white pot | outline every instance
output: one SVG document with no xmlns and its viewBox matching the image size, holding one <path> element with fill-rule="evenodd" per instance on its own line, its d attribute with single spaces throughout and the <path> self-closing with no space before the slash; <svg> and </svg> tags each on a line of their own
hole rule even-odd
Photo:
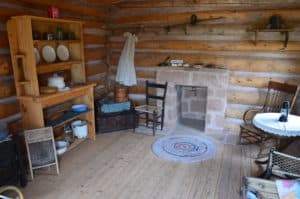
<svg viewBox="0 0 300 199">
<path fill-rule="evenodd" d="M 65 85 L 64 78 L 59 76 L 56 74 L 52 75 L 54 76 L 48 78 L 48 86 L 51 87 L 58 87 L 56 88 L 61 89 L 65 88 Z"/>
<path fill-rule="evenodd" d="M 76 136 L 78 138 L 86 138 L 88 134 L 88 126 L 86 121 L 78 120 L 71 122 L 71 126 L 73 131 L 74 136 Z"/>
</svg>

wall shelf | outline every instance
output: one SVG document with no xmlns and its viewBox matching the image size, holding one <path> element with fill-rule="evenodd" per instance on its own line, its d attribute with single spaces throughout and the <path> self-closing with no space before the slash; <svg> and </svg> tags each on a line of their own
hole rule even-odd
<svg viewBox="0 0 300 199">
<path fill-rule="evenodd" d="M 80 60 L 76 61 L 73 61 L 59 62 L 44 64 L 37 65 L 37 69 L 36 69 L 38 74 L 42 74 L 54 72 L 65 70 L 71 70 L 72 66 L 75 64 L 80 64 L 83 62 Z"/>
<path fill-rule="evenodd" d="M 50 44 L 52 43 L 53 44 L 66 44 L 79 43 L 82 41 L 80 40 L 33 40 L 34 46 L 39 45 L 37 46 Z"/>
<path fill-rule="evenodd" d="M 283 34 L 284 34 L 285 37 L 284 42 L 284 48 L 286 48 L 288 43 L 289 37 L 289 32 L 291 32 L 294 30 L 290 28 L 286 28 L 284 29 L 257 29 L 249 30 L 249 32 L 254 32 L 255 34 L 255 38 L 254 45 L 257 45 L 258 41 L 258 33 L 261 32 L 279 32 Z"/>
<path fill-rule="evenodd" d="M 59 126 L 63 125 L 77 118 L 82 115 L 87 113 L 88 112 L 92 110 L 88 110 L 83 112 L 77 113 L 79 112 L 68 111 L 63 114 L 63 115 L 54 120 L 47 122 L 46 122 L 45 126 L 50 127 L 48 126 L 53 126 L 51 127 L 55 128 Z"/>
</svg>

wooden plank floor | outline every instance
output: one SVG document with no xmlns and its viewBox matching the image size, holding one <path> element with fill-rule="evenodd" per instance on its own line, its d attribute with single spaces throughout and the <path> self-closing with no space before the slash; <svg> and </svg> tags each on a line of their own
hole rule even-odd
<svg viewBox="0 0 300 199">
<path fill-rule="evenodd" d="M 35 178 L 23 191 L 26 198 L 35 199 L 77 199 L 81 198 L 98 199 L 119 199 L 128 198 L 132 199 L 136 198 L 141 199 L 145 198 L 154 199 L 189 199 L 193 198 L 202 199 L 235 199 L 239 198 L 239 192 L 242 175 L 255 175 L 257 169 L 253 161 L 244 155 L 244 148 L 237 146 L 217 144 L 217 154 L 215 158 L 210 160 L 199 163 L 187 164 L 170 162 L 160 159 L 151 153 L 151 145 L 158 136 L 154 137 L 147 135 L 135 134 L 128 132 L 117 133 L 98 135 L 96 142 L 88 141 L 83 142 L 80 146 L 62 156 L 60 163 L 61 174 L 58 176 L 54 175 L 45 174 L 38 174 Z"/>
</svg>

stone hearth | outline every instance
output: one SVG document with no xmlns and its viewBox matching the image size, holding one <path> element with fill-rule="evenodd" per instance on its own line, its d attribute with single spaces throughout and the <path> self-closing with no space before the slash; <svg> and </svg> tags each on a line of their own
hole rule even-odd
<svg viewBox="0 0 300 199">
<path fill-rule="evenodd" d="M 179 106 L 178 93 L 176 90 L 176 86 L 188 86 L 207 87 L 207 101 L 206 105 L 205 126 L 204 133 L 208 135 L 212 136 L 217 139 L 223 139 L 224 135 L 223 131 L 225 122 L 225 114 L 227 103 L 227 92 L 229 77 L 229 71 L 224 69 L 210 69 L 206 68 L 200 69 L 191 69 L 168 67 L 162 67 L 157 69 L 156 83 L 161 83 L 168 82 L 168 88 L 166 97 L 165 114 L 165 127 L 167 132 L 171 132 L 175 130 L 178 123 L 179 116 L 177 107 Z"/>
</svg>

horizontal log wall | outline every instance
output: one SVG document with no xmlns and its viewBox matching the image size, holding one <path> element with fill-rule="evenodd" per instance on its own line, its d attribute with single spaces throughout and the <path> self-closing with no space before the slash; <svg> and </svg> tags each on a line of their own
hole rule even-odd
<svg viewBox="0 0 300 199">
<path fill-rule="evenodd" d="M 226 113 L 226 131 L 233 135 L 237 135 L 244 111 L 251 107 L 260 107 L 265 97 L 268 80 L 300 84 L 300 4 L 296 1 L 287 2 L 266 0 L 262 1 L 244 1 L 234 0 L 229 2 L 220 0 L 210 1 L 185 1 L 181 0 L 169 1 L 158 1 L 154 0 L 141 2 L 125 2 L 113 7 L 111 11 L 110 24 L 112 31 L 110 42 L 111 49 L 110 58 L 110 80 L 114 79 L 118 62 L 124 41 L 123 33 L 127 31 L 137 34 L 139 39 L 136 47 L 135 62 L 139 84 L 131 88 L 131 97 L 138 101 L 142 101 L 144 96 L 144 79 L 155 80 L 155 67 L 169 55 L 172 59 L 182 59 L 187 63 L 193 64 L 197 63 L 210 64 L 225 67 L 231 71 L 228 95 L 228 105 Z M 284 36 L 280 33 L 259 33 L 259 42 L 254 46 L 254 33 L 248 30 L 267 26 L 269 17 L 275 14 L 281 15 L 286 26 L 295 29 L 290 34 L 290 41 L 285 49 L 283 44 Z M 196 14 L 199 19 L 219 18 L 221 19 L 203 21 L 194 26 L 190 25 L 174 25 L 189 22 L 191 14 Z"/>
<path fill-rule="evenodd" d="M 0 3 L 0 121 L 3 122 L 9 123 L 12 132 L 16 131 L 21 128 L 20 122 L 17 122 L 20 118 L 18 102 L 15 96 L 15 89 L 14 85 L 13 74 L 9 52 L 9 46 L 6 29 L 6 22 L 10 16 L 21 15 L 30 15 L 47 16 L 47 1 L 28 1 L 24 0 L 20 1 L 13 1 L 6 1 L 11 3 Z M 104 10 L 97 8 L 83 7 L 85 5 L 77 5 L 68 6 L 64 3 L 56 6 L 60 7 L 61 16 L 65 18 L 72 18 L 84 20 L 84 34 L 86 70 L 87 78 L 88 82 L 93 82 L 97 83 L 97 92 L 100 92 L 105 85 L 107 72 L 106 57 L 106 41 L 107 33 L 106 25 L 102 22 L 104 14 Z M 93 11 L 97 9 L 97 12 Z M 85 12 L 89 11 L 88 14 Z"/>
</svg>

